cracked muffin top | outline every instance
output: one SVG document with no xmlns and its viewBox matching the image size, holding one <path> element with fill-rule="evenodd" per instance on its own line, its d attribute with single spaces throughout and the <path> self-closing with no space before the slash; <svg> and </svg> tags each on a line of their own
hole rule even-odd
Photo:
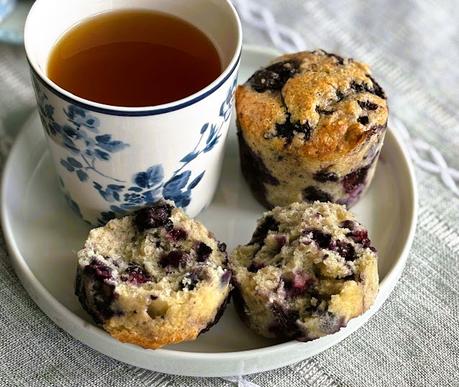
<svg viewBox="0 0 459 387">
<path fill-rule="evenodd" d="M 387 125 L 388 111 L 385 93 L 371 75 L 369 67 L 365 64 L 319 50 L 311 52 L 302 52 L 284 55 L 277 58 L 267 67 L 259 70 L 243 85 L 238 87 L 236 94 L 237 120 L 246 140 L 250 143 L 266 144 L 272 150 L 287 154 L 298 154 L 309 159 L 322 160 L 337 160 L 343 155 L 356 151 L 373 135 L 385 129 Z"/>
</svg>

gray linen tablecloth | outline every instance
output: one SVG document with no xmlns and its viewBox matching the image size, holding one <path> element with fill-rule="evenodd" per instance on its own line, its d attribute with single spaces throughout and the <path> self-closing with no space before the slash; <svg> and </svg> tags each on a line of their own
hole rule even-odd
<svg viewBox="0 0 459 387">
<path fill-rule="evenodd" d="M 336 346 L 311 359 L 274 371 L 248 376 L 239 385 L 280 386 L 459 386 L 459 196 L 452 176 L 459 168 L 459 9 L 457 1 L 297 1 L 256 0 L 264 6 L 257 8 L 253 1 L 240 0 L 235 2 L 245 14 L 243 22 L 246 43 L 291 47 L 292 38 L 281 25 L 288 26 L 297 32 L 294 48 L 303 45 L 306 49 L 320 48 L 358 58 L 370 63 L 390 97 L 391 111 L 406 124 L 411 136 L 411 144 L 423 160 L 416 169 L 420 201 L 417 232 L 407 266 L 396 289 L 382 308 L 364 327 Z M 230 386 L 236 383 L 217 378 L 202 379 L 170 376 L 135 368 L 102 355 L 78 342 L 60 329 L 36 307 L 20 284 L 11 267 L 3 240 L 0 247 L 0 385 L 43 386 Z M 0 45 L 0 150 L 3 164 L 12 140 L 35 106 L 22 47 Z M 443 176 L 434 172 L 442 161 L 439 150 L 450 169 L 443 168 Z"/>
</svg>

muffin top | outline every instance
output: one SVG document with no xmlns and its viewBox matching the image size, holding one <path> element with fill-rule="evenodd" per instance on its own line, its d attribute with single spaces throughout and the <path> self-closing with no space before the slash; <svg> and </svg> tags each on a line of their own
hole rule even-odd
<svg viewBox="0 0 459 387">
<path fill-rule="evenodd" d="M 274 59 L 270 66 L 256 71 L 245 84 L 238 87 L 236 94 L 237 120 L 247 142 L 254 144 L 264 144 L 276 152 L 298 154 L 309 159 L 322 160 L 337 160 L 342 156 L 354 151 L 358 151 L 367 139 L 385 129 L 387 125 L 388 111 L 385 93 L 372 77 L 368 66 L 352 59 L 348 59 L 320 50 L 309 52 L 302 52 L 284 55 Z"/>
</svg>

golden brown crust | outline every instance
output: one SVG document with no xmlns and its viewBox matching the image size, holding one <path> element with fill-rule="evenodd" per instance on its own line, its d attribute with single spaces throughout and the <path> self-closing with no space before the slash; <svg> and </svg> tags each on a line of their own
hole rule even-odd
<svg viewBox="0 0 459 387">
<path fill-rule="evenodd" d="M 363 285 L 363 310 L 365 311 L 369 309 L 374 303 L 378 294 L 379 282 L 377 263 L 368 258 L 360 263 L 361 276 Z"/>
<path fill-rule="evenodd" d="M 257 73 L 243 86 L 239 87 L 236 93 L 236 101 L 237 119 L 248 143 L 255 143 L 272 148 L 281 154 L 296 155 L 317 161 L 335 161 L 353 152 L 358 152 L 365 140 L 374 135 L 378 128 L 385 128 L 387 123 L 388 109 L 383 91 L 375 82 L 371 76 L 368 66 L 351 59 L 345 59 L 319 51 L 285 55 L 274 59 L 273 63 L 280 63 L 284 61 L 296 61 L 299 65 L 297 72 L 286 80 L 281 89 L 257 91 L 254 81 Z M 293 133 L 291 139 L 287 139 L 278 133 L 277 124 L 289 123 L 307 126 L 311 129 L 309 140 L 300 133 Z"/>
<path fill-rule="evenodd" d="M 154 349 L 167 345 L 196 339 L 201 332 L 212 325 L 220 308 L 222 308 L 229 293 L 229 288 L 223 289 L 216 287 L 202 287 L 195 293 L 190 292 L 186 295 L 174 297 L 167 301 L 169 306 L 165 315 L 154 318 L 147 313 L 137 312 L 135 320 L 127 316 L 114 317 L 104 323 L 104 329 L 120 341 L 140 345 L 145 348 Z"/>
<path fill-rule="evenodd" d="M 162 336 L 155 339 L 149 339 L 143 336 L 138 335 L 134 332 L 126 331 L 120 331 L 116 332 L 108 331 L 112 336 L 122 342 L 127 343 L 135 344 L 140 346 L 146 349 L 157 349 L 165 345 L 182 342 L 183 341 L 194 340 L 198 336 L 199 332 L 187 332 L 179 333 L 175 331 L 171 331 L 168 336 Z"/>
<path fill-rule="evenodd" d="M 237 86 L 236 95 L 236 102 L 237 118 L 242 128 L 250 128 L 247 133 L 253 133 L 253 136 L 259 137 L 264 135 L 267 131 L 267 128 L 272 127 L 273 123 L 282 123 L 285 119 L 285 109 L 283 108 L 280 94 L 260 93 L 254 93 L 252 89 L 247 85 Z"/>
<path fill-rule="evenodd" d="M 200 332 L 206 327 L 207 323 L 203 322 L 200 324 L 192 324 L 192 323 L 185 325 L 178 323 L 179 326 L 175 326 L 171 324 L 165 324 L 159 329 L 148 331 L 138 331 L 135 326 L 133 329 L 121 326 L 114 325 L 113 321 L 109 321 L 104 325 L 104 329 L 114 337 L 123 342 L 136 344 L 149 349 L 156 349 L 166 345 L 177 343 L 184 341 L 192 340 L 196 339 Z"/>
</svg>

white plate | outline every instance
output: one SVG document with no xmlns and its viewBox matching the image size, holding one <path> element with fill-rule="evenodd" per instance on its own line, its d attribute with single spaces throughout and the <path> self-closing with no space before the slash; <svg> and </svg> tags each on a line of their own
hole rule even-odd
<svg viewBox="0 0 459 387">
<path fill-rule="evenodd" d="M 346 328 L 335 334 L 307 343 L 293 341 L 281 343 L 259 337 L 251 332 L 243 325 L 230 304 L 220 323 L 195 341 L 171 346 L 158 350 L 146 350 L 134 345 L 120 343 L 95 325 L 82 309 L 73 293 L 76 260 L 75 253 L 83 244 L 89 228 L 70 210 L 58 189 L 57 180 L 45 142 L 38 114 L 34 114 L 16 141 L 4 171 L 2 194 L 2 224 L 16 273 L 34 301 L 60 327 L 85 344 L 109 356 L 136 366 L 167 373 L 195 376 L 226 376 L 246 374 L 277 368 L 312 356 L 339 342 L 366 322 L 381 306 L 392 290 L 402 271 L 411 245 L 416 223 L 416 195 L 413 170 L 401 143 L 394 132 L 389 130 L 371 189 L 353 210 L 361 221 L 366 225 L 379 252 L 380 291 L 374 306 L 362 316 L 351 321 Z M 199 218 L 222 240 L 226 241 L 230 249 L 248 240 L 263 209 L 252 197 L 240 172 L 234 123 L 228 141 L 220 186 L 212 204 Z M 269 61 L 275 53 L 263 49 L 245 48 L 239 77 L 243 82 L 255 69 Z"/>
</svg>

